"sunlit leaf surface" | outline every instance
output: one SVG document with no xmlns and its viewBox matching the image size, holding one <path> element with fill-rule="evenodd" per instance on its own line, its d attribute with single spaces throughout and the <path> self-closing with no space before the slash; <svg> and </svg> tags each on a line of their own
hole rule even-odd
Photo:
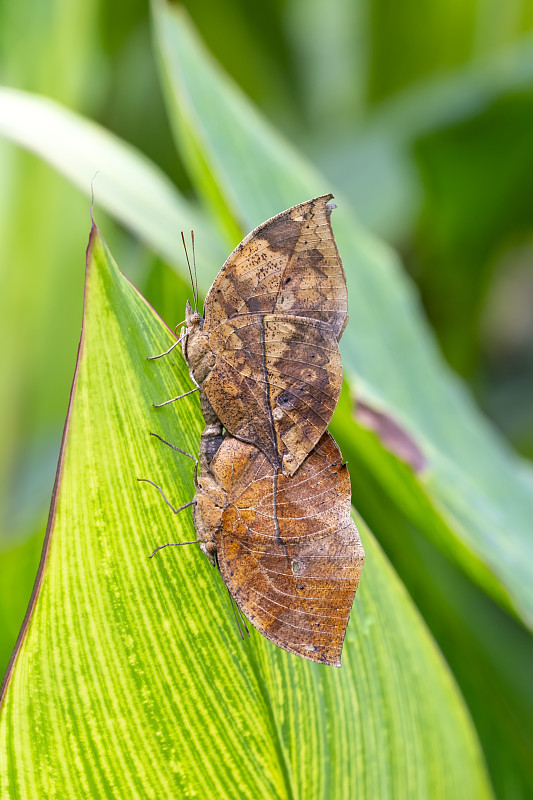
<svg viewBox="0 0 533 800">
<path fill-rule="evenodd" d="M 84 326 L 44 557 L 33 610 L 8 679 L 0 712 L 0 797 L 98 797 L 329 798 L 333 797 L 490 798 L 479 749 L 467 714 L 446 666 L 403 588 L 373 539 L 360 521 L 367 559 L 346 640 L 341 670 L 308 663 L 279 649 L 255 632 L 244 644 L 237 634 L 224 585 L 196 546 L 163 550 L 151 562 L 147 556 L 157 544 L 194 537 L 189 510 L 174 518 L 154 488 L 135 479 L 147 476 L 162 485 L 175 506 L 190 499 L 193 492 L 192 462 L 148 435 L 152 430 L 192 453 L 197 451 L 200 423 L 196 396 L 159 410 L 151 405 L 190 387 L 185 366 L 176 349 L 169 358 L 150 363 L 145 356 L 165 350 L 173 340 L 169 331 L 115 265 L 94 227 L 89 246 Z"/>
</svg>

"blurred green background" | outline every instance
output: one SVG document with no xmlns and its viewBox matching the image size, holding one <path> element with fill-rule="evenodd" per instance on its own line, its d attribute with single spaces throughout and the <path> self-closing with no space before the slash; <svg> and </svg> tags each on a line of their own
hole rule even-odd
<svg viewBox="0 0 533 800">
<path fill-rule="evenodd" d="M 469 385 L 479 407 L 522 456 L 531 458 L 533 447 L 533 2 L 477 0 L 390 3 L 383 0 L 277 0 L 268 4 L 197 0 L 182 3 L 215 59 L 278 130 L 348 197 L 362 224 L 400 253 L 407 273 L 417 287 L 426 314 L 446 361 Z M 82 193 L 37 157 L 0 137 L 0 426 L 0 672 L 6 666 L 26 608 L 38 564 L 76 356 L 82 312 L 85 249 L 89 230 L 88 188 Z M 149 3 L 120 3 L 19 0 L 18 4 L 0 2 L 0 84 L 44 95 L 95 121 L 147 154 L 190 199 L 199 193 L 194 176 L 173 140 L 154 48 Z M 531 638 L 521 623 L 491 599 L 449 558 L 394 508 L 385 487 L 362 467 L 354 502 L 375 532 L 425 618 L 451 666 L 473 715 L 498 798 L 524 798 L 533 793 L 532 740 Z M 188 289 L 169 266 L 99 208 L 97 176 L 95 183 L 97 220 L 119 264 L 170 326 L 180 321 Z M 204 267 L 213 278 L 220 264 Z"/>
</svg>

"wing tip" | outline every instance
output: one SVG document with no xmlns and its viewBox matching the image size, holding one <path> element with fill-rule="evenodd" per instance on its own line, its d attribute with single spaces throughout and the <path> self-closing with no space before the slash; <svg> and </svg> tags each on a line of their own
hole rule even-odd
<svg viewBox="0 0 533 800">
<path fill-rule="evenodd" d="M 330 201 L 333 200 L 333 195 L 329 194 L 331 195 L 326 196 L 325 211 L 326 215 L 328 219 L 329 220 L 333 211 L 334 210 L 338 207 L 336 203 Z"/>
</svg>

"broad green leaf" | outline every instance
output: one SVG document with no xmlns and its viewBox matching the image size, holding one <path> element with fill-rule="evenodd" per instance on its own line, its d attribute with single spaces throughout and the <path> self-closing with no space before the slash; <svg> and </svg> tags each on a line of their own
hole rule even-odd
<svg viewBox="0 0 533 800">
<path fill-rule="evenodd" d="M 393 417 L 411 435 L 427 459 L 427 469 L 418 476 L 407 476 L 401 487 L 391 487 L 399 504 L 422 518 L 424 531 L 455 557 L 485 589 L 530 625 L 533 621 L 533 547 L 530 534 L 533 511 L 533 475 L 480 416 L 467 393 L 442 362 L 412 290 L 395 255 L 362 230 L 345 200 L 337 196 L 339 206 L 334 219 L 335 233 L 346 268 L 349 289 L 350 323 L 341 343 L 345 372 L 362 400 Z M 208 202 L 216 196 L 218 209 L 222 199 L 243 230 L 248 230 L 281 209 L 334 188 L 265 121 L 221 71 L 206 52 L 186 16 L 179 10 L 155 1 L 155 23 L 169 101 L 169 108 L 183 155 L 189 159 L 190 170 Z M 370 443 L 365 459 L 369 469 L 375 465 L 376 454 Z"/>
<path fill-rule="evenodd" d="M 359 453 L 366 452 L 365 441 L 376 436 L 370 431 L 353 427 L 349 443 L 344 441 L 343 452 L 353 477 L 353 502 L 393 562 L 404 584 L 430 627 L 457 681 L 469 708 L 480 739 L 497 797 L 529 798 L 533 793 L 533 764 L 530 756 L 533 749 L 533 690 L 529 666 L 533 660 L 533 636 L 500 608 L 457 567 L 453 559 L 446 558 L 424 535 L 416 522 L 416 513 L 411 513 L 409 519 L 400 511 L 389 486 L 410 475 L 407 467 L 383 450 L 380 470 L 368 470 Z M 336 439 L 342 430 L 342 415 L 331 429 Z M 347 391 L 340 404 L 349 400 Z M 373 449 L 379 454 L 379 446 Z"/>
<path fill-rule="evenodd" d="M 35 153 L 52 165 L 89 196 L 93 184 L 96 207 L 101 206 L 174 265 L 179 264 L 186 270 L 182 249 L 178 244 L 180 231 L 194 229 L 197 233 L 199 261 L 219 263 L 224 257 L 217 235 L 198 208 L 185 199 L 162 171 L 138 150 L 96 124 L 65 108 L 48 98 L 6 87 L 0 87 L 0 134 Z"/>
<path fill-rule="evenodd" d="M 470 375 L 479 368 L 476 363 L 481 329 L 480 316 L 487 302 L 487 290 L 494 278 L 493 291 L 498 287 L 496 275 L 504 276 L 512 270 L 513 250 L 533 227 L 533 211 L 529 198 L 533 190 L 533 174 L 529 167 L 533 129 L 533 80 L 528 90 L 503 97 L 468 122 L 450 126 L 418 141 L 414 150 L 425 191 L 424 208 L 419 219 L 415 246 L 424 255 L 425 265 L 417 276 L 426 304 L 433 316 L 438 318 L 439 339 L 449 362 L 464 374 Z M 493 335 L 505 338 L 506 316 L 511 319 L 521 318 L 517 300 L 504 294 L 500 301 L 507 313 L 501 321 L 496 318 Z M 516 420 L 520 409 L 507 407 L 502 417 Z M 442 297 L 454 297 L 454 304 L 442 304 Z M 485 332 L 484 342 L 490 353 L 490 339 Z M 496 159 L 494 153 L 506 153 L 506 158 Z M 524 396 L 524 409 L 531 409 L 531 405 Z M 487 192 L 487 178 L 490 174 L 491 191 Z M 528 316 L 529 304 L 522 314 Z M 517 288 L 518 298 L 524 293 Z"/>
<path fill-rule="evenodd" d="M 152 430 L 186 450 L 196 453 L 201 425 L 196 396 L 158 410 L 150 405 L 190 387 L 185 364 L 175 349 L 170 357 L 151 363 L 145 358 L 168 347 L 173 337 L 132 285 L 119 273 L 95 227 L 89 246 L 83 331 L 46 541 L 44 564 L 37 582 L 33 610 L 6 684 L 0 714 L 0 797 L 93 797 L 332 798 L 489 798 L 491 794 L 472 725 L 446 666 L 410 600 L 370 533 L 359 520 L 368 556 L 346 639 L 341 670 L 309 663 L 279 649 L 255 632 L 244 643 L 239 639 L 225 590 L 216 572 L 195 546 L 164 550 L 151 561 L 147 557 L 154 545 L 194 537 L 188 510 L 174 518 L 154 487 L 135 480 L 147 476 L 159 483 L 176 506 L 192 498 L 192 462 L 148 435 Z"/>
</svg>

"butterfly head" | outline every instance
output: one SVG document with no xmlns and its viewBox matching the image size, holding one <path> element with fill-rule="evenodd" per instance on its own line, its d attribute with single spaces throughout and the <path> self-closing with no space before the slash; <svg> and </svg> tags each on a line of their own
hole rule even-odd
<svg viewBox="0 0 533 800">
<path fill-rule="evenodd" d="M 197 310 L 193 309 L 191 305 L 189 300 L 187 300 L 186 307 L 185 320 L 187 328 L 192 328 L 200 325 L 201 322 L 203 322 L 203 318 Z"/>
</svg>

